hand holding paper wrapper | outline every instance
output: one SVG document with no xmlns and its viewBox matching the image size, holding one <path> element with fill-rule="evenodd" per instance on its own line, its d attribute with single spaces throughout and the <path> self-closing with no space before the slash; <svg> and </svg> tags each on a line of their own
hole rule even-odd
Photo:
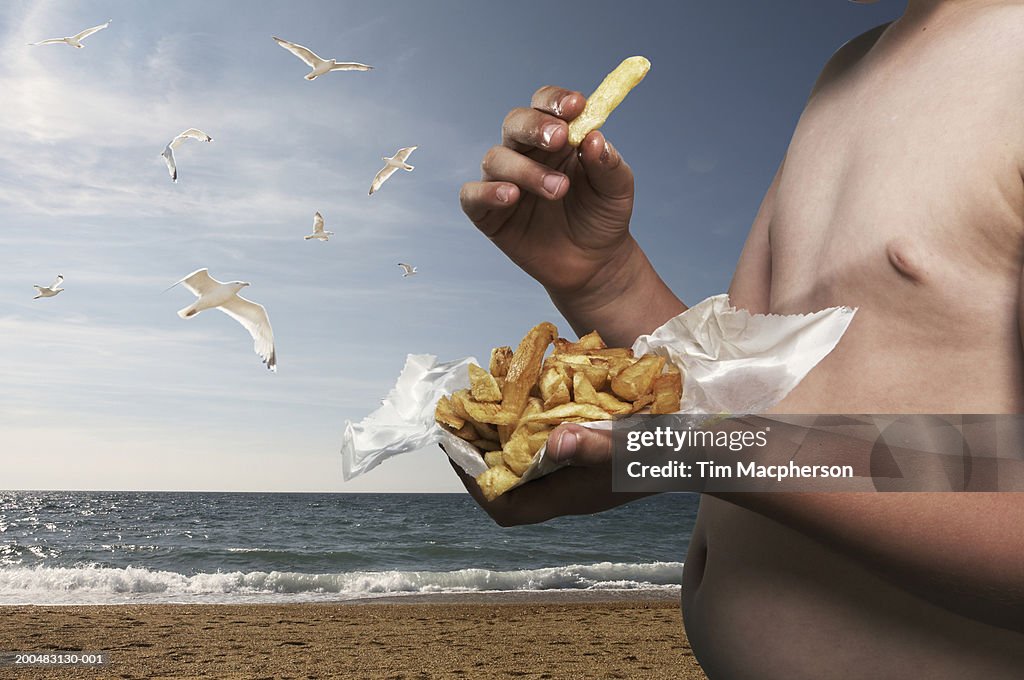
<svg viewBox="0 0 1024 680">
<path fill-rule="evenodd" d="M 632 349 L 637 356 L 651 352 L 664 356 L 683 371 L 684 383 L 681 413 L 734 414 L 763 412 L 781 401 L 837 344 L 854 316 L 852 308 L 838 307 L 802 315 L 755 315 L 730 307 L 727 294 L 706 299 L 635 342 Z M 398 380 L 381 407 L 359 423 L 347 422 L 342 445 L 343 474 L 346 481 L 369 470 L 390 457 L 441 442 L 450 458 L 474 478 L 488 469 L 477 448 L 434 423 L 434 408 L 439 398 L 470 386 L 467 364 L 478 363 L 473 357 L 440 364 L 432 355 L 410 355 Z M 561 467 L 545 458 L 543 448 L 520 479 L 520 485 Z M 610 421 L 583 424 L 588 427 L 608 428 Z"/>
</svg>

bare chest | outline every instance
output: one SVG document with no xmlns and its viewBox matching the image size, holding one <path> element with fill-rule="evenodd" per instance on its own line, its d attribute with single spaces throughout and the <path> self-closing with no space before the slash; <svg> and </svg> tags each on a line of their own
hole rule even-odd
<svg viewBox="0 0 1024 680">
<path fill-rule="evenodd" d="M 991 65 L 964 59 L 955 42 L 942 49 L 928 45 L 872 61 L 870 56 L 813 96 L 798 123 L 782 171 L 771 222 L 772 276 L 771 307 L 777 311 L 801 311 L 826 304 L 859 304 L 891 294 L 893 286 L 913 284 L 908 293 L 940 293 L 934 302 L 946 306 L 951 302 L 941 291 L 958 290 L 957 296 L 1016 294 L 1022 254 L 1021 224 L 1024 207 L 1020 165 L 1024 125 L 1024 112 L 1007 105 L 1006 74 L 993 73 Z"/>
</svg>

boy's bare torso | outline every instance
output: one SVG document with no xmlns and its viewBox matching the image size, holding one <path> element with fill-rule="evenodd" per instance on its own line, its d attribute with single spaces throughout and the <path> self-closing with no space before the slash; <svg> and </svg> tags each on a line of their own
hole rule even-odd
<svg viewBox="0 0 1024 680">
<path fill-rule="evenodd" d="M 858 306 L 858 315 L 838 347 L 779 408 L 789 413 L 1024 413 L 1024 366 L 1019 319 L 1021 272 L 1024 255 L 1024 2 L 934 2 L 935 7 L 908 15 L 850 42 L 831 60 L 802 114 L 783 165 L 742 256 L 732 288 L 734 305 L 759 312 L 798 313 L 835 305 Z M 963 617 L 894 586 L 865 567 L 780 524 L 726 502 L 704 498 L 684 574 L 684 612 L 688 636 L 712 678 L 929 677 L 1020 677 L 1024 635 Z"/>
</svg>

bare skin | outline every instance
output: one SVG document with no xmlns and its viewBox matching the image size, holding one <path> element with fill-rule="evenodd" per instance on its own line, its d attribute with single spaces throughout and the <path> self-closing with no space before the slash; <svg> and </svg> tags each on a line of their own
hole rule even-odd
<svg viewBox="0 0 1024 680">
<path fill-rule="evenodd" d="M 1019 413 L 1024 411 L 1024 353 L 1021 336 L 1024 247 L 1024 2 L 910 0 L 904 17 L 848 42 L 827 64 L 806 105 L 788 151 L 756 217 L 729 291 L 734 305 L 756 312 L 801 313 L 836 305 L 858 306 L 859 313 L 841 343 L 776 410 L 791 413 Z M 698 658 L 711 678 L 969 677 L 1017 678 L 1024 663 L 1024 494 L 737 494 L 704 498 L 686 562 L 683 595 L 687 632 Z M 484 181 L 463 187 L 463 208 L 483 232 L 543 285 L 578 333 L 595 329 L 623 346 L 686 308 L 663 284 L 627 232 L 633 179 L 625 163 L 597 132 L 587 136 L 579 157 L 564 147 L 563 125 L 583 106 L 580 94 L 544 87 L 528 109 L 513 111 L 504 123 L 504 146 L 484 163 Z M 599 434 L 564 425 L 548 441 L 552 453 L 573 465 L 483 506 L 502 524 L 514 524 L 605 509 L 634 498 L 609 493 L 608 441 Z M 533 256 L 542 240 L 559 248 L 558 278 Z M 554 194 L 545 192 L 540 178 L 553 167 L 566 175 Z M 558 126 L 544 148 L 543 125 Z"/>
</svg>

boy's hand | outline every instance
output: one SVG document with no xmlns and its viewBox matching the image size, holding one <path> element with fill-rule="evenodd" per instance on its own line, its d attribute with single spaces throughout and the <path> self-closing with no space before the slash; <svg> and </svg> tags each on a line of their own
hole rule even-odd
<svg viewBox="0 0 1024 680">
<path fill-rule="evenodd" d="M 468 475 L 455 463 L 451 463 L 469 492 L 487 513 L 502 527 L 538 523 L 560 516 L 598 513 L 651 494 L 643 493 L 612 493 L 612 436 L 610 431 L 600 431 L 573 425 L 560 425 L 549 436 L 545 455 L 568 466 L 509 491 L 492 501 L 487 501 L 473 478 Z"/>
<path fill-rule="evenodd" d="M 599 131 L 591 132 L 576 150 L 567 143 L 568 123 L 583 110 L 586 99 L 579 93 L 547 85 L 534 94 L 530 108 L 515 108 L 506 116 L 502 129 L 502 144 L 489 149 L 482 162 L 483 181 L 464 183 L 460 195 L 462 208 L 475 225 L 524 270 L 555 295 L 600 291 L 607 275 L 616 269 L 609 264 L 625 261 L 635 244 L 627 232 L 633 204 L 633 176 L 629 167 Z"/>
</svg>

